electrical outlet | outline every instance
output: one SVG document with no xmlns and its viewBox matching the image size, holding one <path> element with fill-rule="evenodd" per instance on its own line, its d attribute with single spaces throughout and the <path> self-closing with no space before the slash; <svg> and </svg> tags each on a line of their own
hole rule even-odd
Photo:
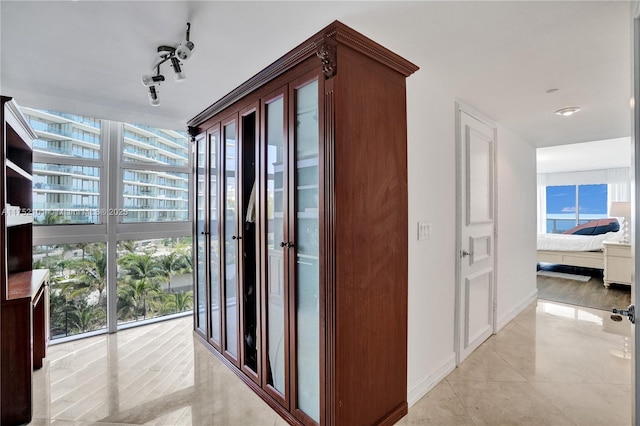
<svg viewBox="0 0 640 426">
<path fill-rule="evenodd" d="M 425 240 L 429 240 L 430 238 L 430 222 L 426 221 L 419 221 L 418 224 L 418 240 L 420 241 Z"/>
</svg>

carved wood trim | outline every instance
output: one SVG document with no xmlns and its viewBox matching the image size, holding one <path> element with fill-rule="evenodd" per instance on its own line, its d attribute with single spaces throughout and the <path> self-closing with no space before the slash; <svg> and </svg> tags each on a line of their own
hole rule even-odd
<svg viewBox="0 0 640 426">
<path fill-rule="evenodd" d="M 337 53 L 335 45 L 325 40 L 318 45 L 317 54 L 321 61 L 322 65 L 323 72 L 327 80 L 335 76 L 337 72 Z"/>
</svg>

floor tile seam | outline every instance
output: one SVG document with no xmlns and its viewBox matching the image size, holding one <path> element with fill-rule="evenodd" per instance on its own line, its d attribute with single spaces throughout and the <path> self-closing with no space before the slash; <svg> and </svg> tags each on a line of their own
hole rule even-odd
<svg viewBox="0 0 640 426">
<path fill-rule="evenodd" d="M 51 420 L 58 419 L 68 421 L 93 423 L 93 420 L 85 420 L 82 415 L 74 417 L 63 414 L 68 412 L 71 408 L 76 408 L 84 402 L 81 400 L 77 400 L 66 407 L 57 414 L 51 415 Z M 98 405 L 92 405 L 90 409 L 91 411 L 95 411 L 99 407 L 106 404 L 102 402 Z M 86 414 L 86 410 L 82 413 Z M 54 411 L 52 407 L 51 411 Z M 53 406 L 53 400 L 52 403 Z"/>
<path fill-rule="evenodd" d="M 523 380 L 507 380 L 501 379 L 503 380 L 487 379 L 453 379 L 447 378 L 448 381 L 452 383 L 525 383 L 528 381 L 524 377 Z"/>
<path fill-rule="evenodd" d="M 60 357 L 54 359 L 50 359 L 56 355 L 50 354 L 46 357 L 50 358 L 46 360 L 52 363 L 56 363 L 66 359 L 73 356 L 77 356 L 83 352 L 85 352 L 89 349 L 93 349 L 91 346 L 80 348 L 69 352 Z M 103 350 L 98 352 L 104 354 L 99 358 L 106 358 L 108 350 Z M 50 348 L 49 351 L 53 351 Z"/>
<path fill-rule="evenodd" d="M 91 389 L 92 390 L 82 395 L 84 397 L 78 400 L 73 399 L 69 400 L 65 399 L 66 397 L 74 392 L 76 392 L 78 387 L 70 388 L 69 391 L 64 392 L 63 394 L 54 398 L 51 395 L 49 390 L 49 399 L 51 406 L 57 403 L 66 402 L 70 402 L 72 407 L 86 399 L 92 396 L 101 392 L 105 389 L 109 390 L 110 384 L 106 384 L 104 385 L 99 385 Z"/>
<path fill-rule="evenodd" d="M 520 373 L 519 369 L 507 360 L 497 349 L 498 348 L 494 348 L 493 350 L 496 355 L 497 356 L 507 365 L 508 365 L 511 370 L 525 381 L 527 381 L 525 377 Z"/>
<path fill-rule="evenodd" d="M 546 383 L 553 384 L 559 384 L 582 385 L 602 385 L 623 386 L 631 386 L 631 384 L 626 382 L 608 381 L 580 381 L 558 380 L 531 380 L 527 379 L 528 382 L 533 383 L 538 383 L 542 384 Z"/>
<path fill-rule="evenodd" d="M 108 373 L 108 369 L 104 371 L 96 371 L 93 375 L 89 375 L 81 374 L 81 378 L 80 378 L 78 383 L 74 387 L 76 388 L 83 385 L 94 382 L 98 378 L 103 375 Z M 49 376 L 49 387 L 58 386 L 66 380 L 70 380 L 71 375 L 67 375 L 55 380 L 51 380 L 51 376 Z M 75 372 L 74 376 L 80 375 L 80 373 Z"/>
<path fill-rule="evenodd" d="M 449 380 L 450 379 L 445 378 L 444 380 L 447 384 L 455 396 L 461 407 L 463 408 L 466 415 L 471 421 L 475 426 L 481 426 L 474 419 L 467 407 L 462 400 L 459 395 L 451 384 Z"/>
<path fill-rule="evenodd" d="M 548 402 L 548 398 L 534 387 L 532 383 L 526 382 L 513 382 L 485 381 L 481 381 L 484 383 L 525 383 L 530 385 L 530 390 Z M 551 403 L 551 405 L 559 411 L 572 425 L 577 426 L 581 426 L 568 416 L 561 407 L 556 406 L 555 404 Z M 468 414 L 471 419 L 474 423 L 474 425 L 478 425 L 473 418 L 468 412 L 467 408 L 463 402 L 460 399 L 457 393 L 453 387 L 449 384 L 452 389 L 456 395 L 456 396 L 465 410 Z"/>
<path fill-rule="evenodd" d="M 127 342 L 121 342 L 124 343 L 128 343 L 135 342 L 139 339 L 144 338 L 150 338 L 153 340 L 160 338 L 169 334 L 182 335 L 182 329 L 187 327 L 179 322 L 185 318 L 177 318 L 174 324 L 170 324 L 166 329 L 163 329 L 159 334 L 156 329 L 140 330 L 141 326 L 144 326 L 144 324 L 138 325 L 140 326 L 135 326 L 130 329 L 121 330 L 116 333 L 116 338 L 118 333 L 126 333 L 129 331 L 134 331 L 141 334 L 134 339 Z M 172 322 L 172 320 L 166 320 L 163 322 L 168 323 Z"/>
<path fill-rule="evenodd" d="M 154 363 L 164 362 L 167 363 L 174 360 L 182 357 L 186 355 L 193 354 L 193 349 L 185 345 L 174 345 L 167 347 L 163 346 L 163 351 L 159 354 L 155 351 L 148 354 L 142 358 L 139 362 L 143 362 L 147 358 L 153 358 L 150 360 Z"/>
<path fill-rule="evenodd" d="M 565 411 L 564 407 L 555 404 L 553 399 L 548 397 L 543 393 L 541 392 L 535 387 L 533 382 L 528 382 L 531 386 L 533 391 L 537 394 L 544 400 L 556 409 L 574 425 L 579 426 L 584 426 L 577 422 L 568 415 Z M 611 426 L 609 425 L 601 425 L 604 426 Z"/>
<path fill-rule="evenodd" d="M 50 420 L 50 422 L 58 421 L 69 422 L 73 423 L 74 425 L 78 423 L 82 423 L 87 424 L 92 426 L 109 425 L 120 425 L 127 426 L 131 425 L 138 426 L 143 426 L 145 423 L 137 423 L 125 422 L 111 421 L 95 420 L 91 420 L 75 419 L 70 417 L 60 416 L 52 416 L 50 419 L 46 418 L 43 420 Z"/>
</svg>

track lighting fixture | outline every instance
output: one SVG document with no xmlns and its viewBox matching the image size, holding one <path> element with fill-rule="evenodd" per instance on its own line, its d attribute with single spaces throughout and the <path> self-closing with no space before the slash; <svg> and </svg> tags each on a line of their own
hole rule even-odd
<svg viewBox="0 0 640 426">
<path fill-rule="evenodd" d="M 153 86 L 149 86 L 149 91 L 148 95 L 149 95 L 150 104 L 153 106 L 158 106 L 159 104 L 158 91 L 155 86 L 151 85 Z"/>
<path fill-rule="evenodd" d="M 171 63 L 175 73 L 174 77 L 175 81 L 183 81 L 186 77 L 184 73 L 181 68 L 179 60 L 175 57 L 171 57 Z"/>
<path fill-rule="evenodd" d="M 142 81 L 143 85 L 148 87 L 151 86 L 156 85 L 165 80 L 164 76 L 158 74 L 156 75 L 145 75 L 142 77 Z"/>
<path fill-rule="evenodd" d="M 187 23 L 186 40 L 180 43 L 176 46 L 162 45 L 157 48 L 159 58 L 154 65 L 155 74 L 145 75 L 141 78 L 144 86 L 149 87 L 149 97 L 151 105 L 155 106 L 159 105 L 158 91 L 156 86 L 165 81 L 165 77 L 160 72 L 160 66 L 166 62 L 170 61 L 175 74 L 174 79 L 179 82 L 185 80 L 186 76 L 182 69 L 182 64 L 180 61 L 185 61 L 189 59 L 194 48 L 194 43 L 190 41 L 190 23 Z"/>
</svg>

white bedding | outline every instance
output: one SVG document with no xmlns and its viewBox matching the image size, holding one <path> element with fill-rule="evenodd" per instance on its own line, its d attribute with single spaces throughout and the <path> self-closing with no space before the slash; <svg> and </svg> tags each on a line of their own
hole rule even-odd
<svg viewBox="0 0 640 426">
<path fill-rule="evenodd" d="M 584 235 L 560 234 L 538 234 L 537 243 L 537 250 L 563 251 L 595 251 L 602 250 L 602 244 L 606 241 L 619 241 L 623 235 L 623 231 L 621 231 L 592 236 Z"/>
</svg>

